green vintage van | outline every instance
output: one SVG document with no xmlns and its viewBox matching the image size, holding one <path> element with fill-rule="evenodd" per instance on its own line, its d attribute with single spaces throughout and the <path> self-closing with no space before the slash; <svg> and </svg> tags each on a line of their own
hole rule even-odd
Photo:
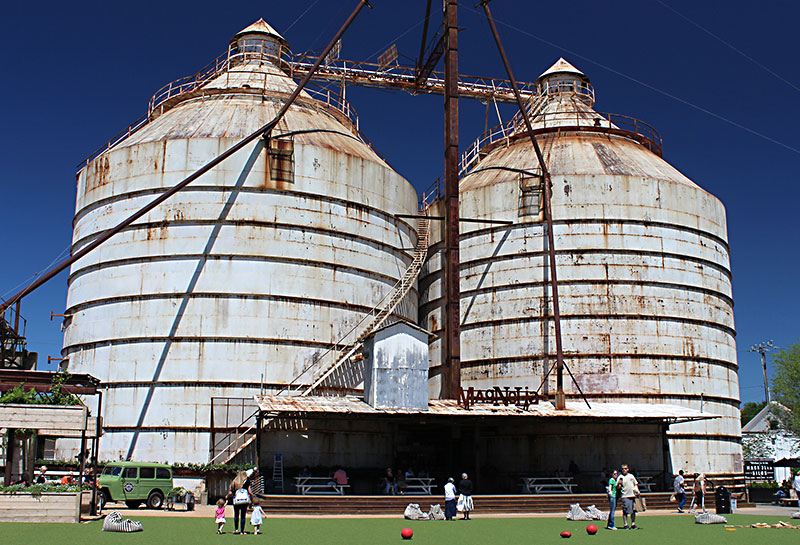
<svg viewBox="0 0 800 545">
<path fill-rule="evenodd" d="M 173 480 L 172 471 L 169 465 L 156 463 L 134 462 L 113 462 L 106 464 L 98 480 L 98 484 L 101 490 L 100 501 L 101 506 L 110 501 L 124 501 L 129 508 L 138 508 L 142 502 L 146 502 L 147 507 L 153 509 L 160 509 L 164 502 L 164 498 L 173 489 Z"/>
</svg>

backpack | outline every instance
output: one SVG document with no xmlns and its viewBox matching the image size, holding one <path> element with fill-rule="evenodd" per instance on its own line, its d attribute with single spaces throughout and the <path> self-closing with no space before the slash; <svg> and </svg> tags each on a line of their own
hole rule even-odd
<svg viewBox="0 0 800 545">
<path fill-rule="evenodd" d="M 239 505 L 246 504 L 250 503 L 250 495 L 248 490 L 244 488 L 239 488 L 235 493 L 233 501 L 233 505 Z"/>
</svg>

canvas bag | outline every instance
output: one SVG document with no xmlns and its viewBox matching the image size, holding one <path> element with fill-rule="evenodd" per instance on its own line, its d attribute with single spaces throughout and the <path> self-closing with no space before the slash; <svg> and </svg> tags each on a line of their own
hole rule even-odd
<svg viewBox="0 0 800 545">
<path fill-rule="evenodd" d="M 641 495 L 637 495 L 634 500 L 634 510 L 637 512 L 642 512 L 646 511 L 646 504 L 645 500 Z"/>
<path fill-rule="evenodd" d="M 246 504 L 250 503 L 250 495 L 248 490 L 244 488 L 239 488 L 235 493 L 233 501 L 233 505 L 239 505 Z"/>
</svg>

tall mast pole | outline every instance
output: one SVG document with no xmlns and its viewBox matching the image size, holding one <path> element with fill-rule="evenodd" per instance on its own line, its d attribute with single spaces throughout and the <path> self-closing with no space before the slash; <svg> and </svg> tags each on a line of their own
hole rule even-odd
<svg viewBox="0 0 800 545">
<path fill-rule="evenodd" d="M 461 383 L 460 340 L 460 267 L 459 244 L 459 199 L 458 176 L 459 127 L 458 106 L 458 49 L 457 0 L 445 0 L 444 9 L 445 39 L 445 188 L 444 265 L 445 300 L 444 373 L 441 396 L 449 400 L 457 398 Z"/>
</svg>

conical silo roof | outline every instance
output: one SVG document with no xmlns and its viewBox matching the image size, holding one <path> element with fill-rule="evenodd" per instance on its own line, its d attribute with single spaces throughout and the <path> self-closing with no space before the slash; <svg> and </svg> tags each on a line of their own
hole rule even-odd
<svg viewBox="0 0 800 545">
<path fill-rule="evenodd" d="M 261 18 L 258 19 L 258 20 L 240 31 L 231 38 L 231 43 L 235 42 L 243 36 L 249 34 L 259 34 L 273 37 L 288 47 L 288 42 L 270 25 Z"/>
<path fill-rule="evenodd" d="M 589 78 L 582 72 L 562 57 L 561 57 L 549 68 L 537 78 L 536 83 L 538 83 L 546 77 L 561 74 L 568 74 L 573 75 L 587 82 L 589 81 Z"/>
</svg>

